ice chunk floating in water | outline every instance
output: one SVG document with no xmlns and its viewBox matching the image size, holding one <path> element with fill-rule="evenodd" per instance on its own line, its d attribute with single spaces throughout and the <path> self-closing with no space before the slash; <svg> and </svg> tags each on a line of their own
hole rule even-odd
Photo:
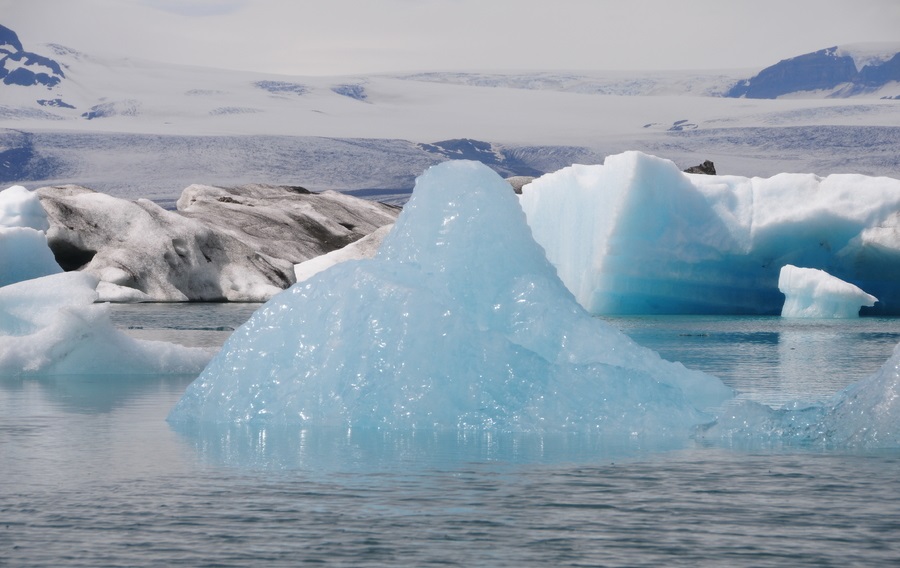
<svg viewBox="0 0 900 568">
<path fill-rule="evenodd" d="M 866 293 L 857 286 L 839 279 L 821 270 L 786 265 L 781 269 L 778 284 L 779 289 L 786 297 L 782 312 L 782 317 L 809 318 L 851 318 L 858 317 L 861 306 L 873 306 L 878 299 Z"/>
<path fill-rule="evenodd" d="M 114 328 L 109 316 L 109 305 L 95 304 L 97 279 L 85 273 L 71 272 L 58 274 L 0 287 L 0 376 L 33 376 L 99 374 L 185 374 L 198 372 L 212 356 L 208 351 L 160 342 L 137 340 Z"/>
<path fill-rule="evenodd" d="M 482 164 L 458 161 L 434 166 L 418 179 L 413 195 L 374 259 L 343 262 L 274 297 L 234 334 L 174 408 L 169 419 L 175 423 L 376 427 L 386 429 L 490 429 L 521 432 L 586 431 L 623 435 L 687 436 L 695 425 L 712 420 L 704 411 L 730 398 L 733 392 L 716 378 L 667 361 L 586 312 L 577 303 L 532 237 L 516 197 L 506 182 Z"/>
</svg>

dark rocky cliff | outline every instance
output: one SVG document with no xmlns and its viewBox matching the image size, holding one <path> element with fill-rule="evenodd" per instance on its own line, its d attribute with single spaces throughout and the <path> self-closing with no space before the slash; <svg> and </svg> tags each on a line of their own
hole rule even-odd
<svg viewBox="0 0 900 568">
<path fill-rule="evenodd" d="M 836 46 L 784 60 L 764 69 L 752 78 L 739 82 L 728 91 L 725 96 L 737 98 L 741 97 L 763 99 L 770 99 L 791 93 L 808 91 L 839 89 L 833 96 L 847 96 L 877 89 L 893 81 L 900 81 L 900 52 L 883 63 L 866 65 L 858 70 L 853 58 L 842 53 Z"/>
</svg>

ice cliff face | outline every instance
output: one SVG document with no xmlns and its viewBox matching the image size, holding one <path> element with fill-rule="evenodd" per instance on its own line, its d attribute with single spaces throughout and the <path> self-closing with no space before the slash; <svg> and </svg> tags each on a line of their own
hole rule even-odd
<svg viewBox="0 0 900 568">
<path fill-rule="evenodd" d="M 167 211 L 148 200 L 127 201 L 76 186 L 47 187 L 36 190 L 49 219 L 48 242 L 60 265 L 67 270 L 79 269 L 98 278 L 101 301 L 182 301 L 195 300 L 264 301 L 294 282 L 293 265 L 347 244 L 394 220 L 397 212 L 394 208 L 332 192 L 314 194 L 295 188 L 256 185 L 230 189 L 207 186 L 190 186 L 179 201 L 180 212 Z"/>
<path fill-rule="evenodd" d="M 313 193 L 299 187 L 252 184 L 233 188 L 226 188 L 203 185 L 192 185 L 185 189 L 177 203 L 177 210 L 183 216 L 203 222 L 237 238 L 266 255 L 287 260 L 312 258 L 355 242 L 383 225 L 393 223 L 399 212 L 398 208 L 332 191 Z"/>
<path fill-rule="evenodd" d="M 686 313 L 779 314 L 785 299 L 778 289 L 779 270 L 786 264 L 817 268 L 866 290 L 881 301 L 866 313 L 900 314 L 900 180 L 856 175 L 833 175 L 823 178 L 808 174 L 779 174 L 768 179 L 684 174 L 671 162 L 635 151 L 607 157 L 603 165 L 570 167 L 541 177 L 524 187 L 521 202 L 536 240 L 543 246 L 563 281 L 589 311 L 599 314 Z"/>
</svg>

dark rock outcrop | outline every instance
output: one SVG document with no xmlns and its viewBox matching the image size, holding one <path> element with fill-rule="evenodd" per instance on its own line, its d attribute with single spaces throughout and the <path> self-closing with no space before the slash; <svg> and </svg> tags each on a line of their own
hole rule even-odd
<svg viewBox="0 0 900 568">
<path fill-rule="evenodd" d="M 427 144 L 418 144 L 418 147 L 425 151 L 439 156 L 443 159 L 457 160 L 457 159 L 478 161 L 486 165 L 499 174 L 505 177 L 512 176 L 539 176 L 545 173 L 530 166 L 501 146 L 488 142 L 471 139 L 450 139 Z"/>
<path fill-rule="evenodd" d="M 709 160 L 705 160 L 702 164 L 695 166 L 690 167 L 684 170 L 684 172 L 689 173 L 695 174 L 716 175 L 716 171 L 715 166 L 713 162 Z"/>
<path fill-rule="evenodd" d="M 516 194 L 521 194 L 523 187 L 535 179 L 535 176 L 513 176 L 505 179 L 511 185 L 513 189 Z"/>
<path fill-rule="evenodd" d="M 0 80 L 7 85 L 29 86 L 42 85 L 49 89 L 57 85 L 65 76 L 60 65 L 53 59 L 24 50 L 23 45 L 14 31 L 0 24 Z"/>
</svg>

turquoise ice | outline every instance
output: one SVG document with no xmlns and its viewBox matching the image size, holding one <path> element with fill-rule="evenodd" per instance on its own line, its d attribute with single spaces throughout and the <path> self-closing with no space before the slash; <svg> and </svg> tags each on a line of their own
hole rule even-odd
<svg viewBox="0 0 900 568">
<path fill-rule="evenodd" d="M 518 200 L 506 182 L 485 166 L 474 162 L 450 162 L 431 168 L 418 179 L 413 196 L 374 259 L 344 262 L 290 288 L 259 309 L 229 340 L 172 411 L 170 421 L 178 423 L 230 423 L 412 429 L 492 429 L 521 432 L 590 431 L 621 435 L 686 436 L 697 425 L 713 419 L 708 411 L 734 394 L 719 379 L 664 360 L 587 312 L 574 300 L 532 237 Z"/>
</svg>

